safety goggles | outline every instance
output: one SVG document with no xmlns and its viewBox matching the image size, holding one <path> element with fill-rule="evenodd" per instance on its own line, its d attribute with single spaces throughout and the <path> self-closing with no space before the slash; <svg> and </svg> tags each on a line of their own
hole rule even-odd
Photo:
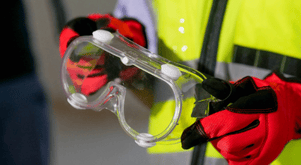
<svg viewBox="0 0 301 165">
<path fill-rule="evenodd" d="M 71 42 L 66 51 L 62 62 L 61 75 L 62 85 L 67 97 L 67 101 L 76 109 L 90 109 L 96 111 L 100 111 L 106 109 L 114 113 L 117 117 L 121 126 L 128 135 L 134 139 L 137 144 L 143 147 L 149 147 L 159 144 L 171 144 L 180 142 L 181 133 L 184 129 L 192 124 L 196 121 L 196 116 L 191 115 L 195 104 L 196 98 L 195 91 L 197 84 L 201 84 L 206 77 L 201 73 L 188 67 L 168 60 L 160 56 L 150 52 L 146 49 L 134 43 L 117 32 L 113 33 L 102 30 L 94 31 L 92 36 L 81 36 Z M 207 116 L 209 112 L 207 108 L 202 108 L 200 117 Z"/>
</svg>

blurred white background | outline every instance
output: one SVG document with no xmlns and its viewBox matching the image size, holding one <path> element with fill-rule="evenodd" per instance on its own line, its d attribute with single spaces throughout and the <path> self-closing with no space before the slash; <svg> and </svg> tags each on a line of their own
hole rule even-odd
<svg viewBox="0 0 301 165">
<path fill-rule="evenodd" d="M 67 102 L 61 87 L 60 80 L 60 58 L 58 42 L 58 35 L 56 31 L 57 25 L 53 9 L 49 0 L 27 0 L 22 2 L 24 3 L 27 17 L 27 23 L 29 30 L 31 41 L 31 45 L 34 53 L 37 66 L 37 70 L 44 87 L 47 93 L 50 105 L 51 131 L 51 165 L 94 165 L 98 164 L 107 165 L 134 165 L 149 164 L 146 150 L 136 145 L 135 141 L 126 135 L 119 125 L 117 118 L 110 111 L 94 112 L 90 110 L 86 111 L 79 111 L 71 107 Z M 86 16 L 92 13 L 112 13 L 117 0 L 62 0 L 66 15 L 66 20 L 81 16 Z"/>
</svg>

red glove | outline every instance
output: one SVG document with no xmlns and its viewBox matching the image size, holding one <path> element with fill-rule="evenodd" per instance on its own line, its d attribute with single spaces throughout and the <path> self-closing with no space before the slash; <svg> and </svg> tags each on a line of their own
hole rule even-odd
<svg viewBox="0 0 301 165">
<path fill-rule="evenodd" d="M 252 77 L 246 77 L 229 86 L 224 82 L 217 79 L 208 79 L 204 81 L 202 85 L 205 90 L 217 98 L 222 99 L 222 101 L 210 103 L 210 110 L 212 114 L 195 122 L 192 126 L 189 127 L 183 132 L 181 140 L 183 149 L 188 149 L 200 143 L 211 141 L 212 145 L 223 155 L 230 165 L 267 165 L 273 161 L 280 154 L 284 147 L 290 140 L 301 138 L 301 82 L 293 79 L 288 79 L 277 73 L 273 73 L 263 80 Z M 232 91 L 226 98 L 223 93 Z M 226 107 L 221 109 L 224 105 Z"/>
<path fill-rule="evenodd" d="M 124 36 L 130 39 L 140 45 L 140 46 L 147 47 L 147 42 L 144 27 L 138 21 L 129 18 L 125 18 L 120 20 L 108 14 L 104 15 L 98 14 L 93 14 L 86 17 L 82 17 L 74 19 L 67 23 L 63 29 L 60 36 L 60 51 L 61 57 L 63 57 L 68 45 L 76 38 L 80 36 L 88 35 L 92 35 L 92 32 L 96 30 L 101 29 L 107 30 L 111 32 L 115 32 L 117 30 Z M 67 64 L 67 68 L 74 85 L 77 86 L 81 86 L 81 92 L 86 95 L 91 94 L 95 92 L 103 86 L 109 81 L 113 80 L 114 78 L 119 77 L 124 80 L 132 78 L 138 73 L 138 68 L 134 67 L 126 67 L 121 64 L 120 60 L 111 56 L 102 55 L 100 59 L 98 60 L 95 68 L 91 72 L 87 67 L 91 66 L 88 59 L 80 58 L 82 59 L 70 59 Z M 84 73 L 90 73 L 88 75 Z M 84 79 L 82 78 L 87 77 Z"/>
</svg>

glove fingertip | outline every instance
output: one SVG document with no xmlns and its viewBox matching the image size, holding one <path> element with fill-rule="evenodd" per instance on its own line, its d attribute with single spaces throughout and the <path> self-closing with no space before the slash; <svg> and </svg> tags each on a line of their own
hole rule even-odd
<svg viewBox="0 0 301 165">
<path fill-rule="evenodd" d="M 182 148 L 185 149 L 190 149 L 190 148 L 199 144 L 207 142 L 209 139 L 206 135 L 205 133 L 200 134 L 202 133 L 199 132 L 203 132 L 203 129 L 202 126 L 201 127 L 199 120 L 192 125 L 184 130 L 182 135 L 181 138 Z M 198 130 L 201 129 L 202 129 L 202 130 Z"/>
<path fill-rule="evenodd" d="M 229 95 L 231 88 L 229 83 L 223 80 L 215 78 L 210 78 L 203 81 L 202 86 L 206 91 L 215 97 L 219 99 L 224 99 Z"/>
</svg>

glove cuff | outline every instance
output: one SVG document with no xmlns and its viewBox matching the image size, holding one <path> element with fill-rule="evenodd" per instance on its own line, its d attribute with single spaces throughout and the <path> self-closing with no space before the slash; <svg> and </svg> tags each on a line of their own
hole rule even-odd
<svg viewBox="0 0 301 165">
<path fill-rule="evenodd" d="M 296 77 L 292 77 L 288 78 L 283 75 L 282 73 L 276 70 L 272 72 L 264 78 L 265 81 L 270 82 L 274 81 L 281 82 L 297 83 L 299 83 L 301 86 L 301 78 Z"/>
</svg>

